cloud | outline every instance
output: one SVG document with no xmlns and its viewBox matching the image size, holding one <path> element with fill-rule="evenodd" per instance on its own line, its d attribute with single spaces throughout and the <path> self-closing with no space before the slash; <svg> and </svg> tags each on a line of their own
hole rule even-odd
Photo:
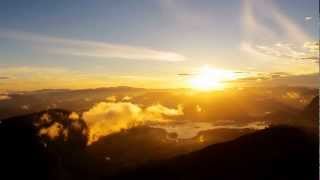
<svg viewBox="0 0 320 180">
<path fill-rule="evenodd" d="M 285 72 L 276 72 L 272 73 L 260 73 L 246 77 L 241 78 L 231 81 L 228 82 L 231 83 L 241 83 L 242 85 L 253 86 L 301 86 L 306 87 L 319 88 L 320 77 L 318 73 L 306 74 L 295 75 L 293 74 L 289 74 Z"/>
<path fill-rule="evenodd" d="M 203 110 L 200 105 L 197 104 L 196 107 L 196 112 L 198 112 L 199 113 L 203 111 Z"/>
<path fill-rule="evenodd" d="M 116 96 L 110 96 L 106 98 L 106 101 L 114 102 L 118 101 L 117 100 Z"/>
<path fill-rule="evenodd" d="M 171 121 L 173 117 L 178 116 L 184 114 L 181 105 L 176 109 L 172 109 L 159 104 L 150 106 L 144 108 L 136 104 L 131 103 L 127 102 L 100 102 L 87 111 L 83 113 L 83 118 L 87 124 L 89 128 L 89 144 L 96 141 L 101 137 L 113 133 L 121 131 L 121 130 L 140 125 L 144 125 L 150 123 L 165 123 Z"/>
<path fill-rule="evenodd" d="M 255 82 L 259 82 L 267 80 L 275 79 L 280 78 L 291 76 L 292 75 L 286 72 L 273 72 L 269 73 L 255 72 L 248 72 L 244 74 L 246 76 L 238 76 L 240 77 L 234 80 L 228 81 L 225 82 L 239 82 L 246 83 Z"/>
<path fill-rule="evenodd" d="M 319 88 L 320 83 L 320 78 L 319 73 L 314 73 L 312 74 L 293 75 L 292 75 L 280 78 L 273 79 L 272 81 L 267 82 L 265 83 L 271 85 L 276 86 L 298 86 L 302 86 L 315 88 Z"/>
<path fill-rule="evenodd" d="M 295 99 L 300 99 L 301 97 L 301 95 L 297 92 L 293 91 L 290 91 L 286 92 L 283 96 L 282 94 L 282 98 Z"/>
<path fill-rule="evenodd" d="M 319 56 L 311 56 L 307 57 L 302 57 L 301 60 L 306 60 L 311 61 L 317 63 L 319 62 Z"/>
<path fill-rule="evenodd" d="M 78 145 L 80 139 L 86 140 L 85 141 L 83 145 L 86 143 L 87 129 L 87 127 L 80 117 L 76 112 L 73 112 L 66 114 L 59 112 L 52 112 L 50 113 L 48 112 L 44 113 L 34 122 L 34 126 L 38 129 L 38 135 L 46 141 L 49 140 L 60 140 L 71 142 L 72 146 L 75 146 L 72 142 L 76 142 Z"/>
<path fill-rule="evenodd" d="M 9 77 L 0 76 L 0 80 L 4 80 L 9 79 Z"/>
<path fill-rule="evenodd" d="M 191 76 L 195 74 L 187 73 L 180 73 L 176 75 L 179 76 Z"/>
<path fill-rule="evenodd" d="M 308 21 L 312 19 L 312 17 L 311 16 L 307 16 L 306 18 L 305 16 L 305 21 Z"/>
<path fill-rule="evenodd" d="M 29 110 L 30 108 L 30 106 L 28 105 L 22 105 L 21 108 L 23 110 Z"/>
<path fill-rule="evenodd" d="M 269 57 L 281 59 L 302 60 L 314 60 L 318 59 L 318 55 L 319 43 L 315 42 L 310 42 L 308 41 L 299 46 L 297 46 L 293 44 L 287 43 L 283 43 L 279 42 L 274 44 L 268 45 L 254 44 L 247 42 L 242 44 L 242 50 L 255 55 Z"/>
<path fill-rule="evenodd" d="M 9 95 L 5 94 L 0 94 L 0 101 L 12 99 L 11 98 Z"/>
<path fill-rule="evenodd" d="M 130 101 L 132 98 L 133 97 L 127 96 L 126 96 L 122 98 L 122 101 Z"/>
<path fill-rule="evenodd" d="M 266 80 L 270 79 L 270 77 L 262 76 L 253 76 L 255 77 L 250 77 L 242 78 L 235 80 L 231 81 L 234 82 L 254 82 L 259 81 Z"/>
<path fill-rule="evenodd" d="M 40 129 L 39 134 L 39 136 L 44 137 L 42 136 L 46 136 L 48 137 L 52 140 L 53 140 L 60 136 L 62 131 L 64 128 L 62 124 L 56 122 L 55 121 L 52 125 L 46 128 L 44 128 Z"/>
<path fill-rule="evenodd" d="M 290 60 L 296 60 L 311 59 L 313 60 L 316 55 L 305 47 L 304 44 L 308 42 L 313 42 L 312 38 L 296 23 L 282 12 L 280 10 L 272 1 L 265 1 L 243 0 L 243 39 L 239 48 L 248 54 L 255 56 L 256 59 L 261 60 L 265 60 L 271 63 L 277 64 L 292 63 Z M 310 19 L 311 17 L 306 18 Z M 268 18 L 268 21 L 265 19 Z"/>
<path fill-rule="evenodd" d="M 19 32 L 11 30 L 6 30 L 0 29 L 0 38 L 5 38 L 14 40 L 31 42 L 33 46 L 37 45 L 48 50 L 49 52 L 68 55 L 90 57 L 107 59 L 114 58 L 119 59 L 138 60 L 159 61 L 174 62 L 183 61 L 187 58 L 180 54 L 174 52 L 157 50 L 145 47 L 139 46 L 134 46 L 102 42 L 81 40 L 62 38 L 42 35 L 31 33 L 23 32 Z"/>
<path fill-rule="evenodd" d="M 310 52 L 319 53 L 319 42 L 317 41 L 312 41 L 314 42 L 307 41 L 309 42 L 305 42 L 303 46 L 304 46 L 304 48 L 308 49 Z"/>
<path fill-rule="evenodd" d="M 80 119 L 79 115 L 75 112 L 74 112 L 70 113 L 70 114 L 68 118 L 71 120 L 72 120 L 76 121 Z"/>
</svg>

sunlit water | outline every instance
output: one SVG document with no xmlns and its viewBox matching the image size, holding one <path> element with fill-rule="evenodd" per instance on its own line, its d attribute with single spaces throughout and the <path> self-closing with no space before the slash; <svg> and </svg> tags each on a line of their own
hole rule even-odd
<svg viewBox="0 0 320 180">
<path fill-rule="evenodd" d="M 233 129 L 249 129 L 260 130 L 269 127 L 268 123 L 262 122 L 252 122 L 239 124 L 231 123 L 216 123 L 204 122 L 200 122 L 182 121 L 184 122 L 175 123 L 152 125 L 152 127 L 165 129 L 168 133 L 177 133 L 179 139 L 188 139 L 196 136 L 199 132 L 208 130 L 224 128 Z"/>
</svg>

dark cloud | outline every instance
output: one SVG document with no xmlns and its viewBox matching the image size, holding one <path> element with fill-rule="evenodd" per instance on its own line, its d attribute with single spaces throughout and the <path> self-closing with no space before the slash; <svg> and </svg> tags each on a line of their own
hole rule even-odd
<svg viewBox="0 0 320 180">
<path fill-rule="evenodd" d="M 195 74 L 187 73 L 180 73 L 176 75 L 179 76 L 191 76 Z"/>
<path fill-rule="evenodd" d="M 318 73 L 312 73 L 314 74 L 298 75 L 291 75 L 284 77 L 274 79 L 271 81 L 267 83 L 269 83 L 273 85 L 281 85 L 296 86 L 300 86 L 315 87 L 319 87 L 320 81 L 320 77 Z"/>
<path fill-rule="evenodd" d="M 311 61 L 316 63 L 319 62 L 319 57 L 317 56 L 312 56 L 308 57 L 304 57 L 299 59 L 302 60 Z"/>
<path fill-rule="evenodd" d="M 1 76 L 0 75 L 0 80 L 10 79 L 8 78 L 10 77 Z"/>
<path fill-rule="evenodd" d="M 233 81 L 234 82 L 249 82 L 258 81 L 267 80 L 271 78 L 264 76 L 255 76 L 253 77 L 247 77 L 238 79 Z"/>
<path fill-rule="evenodd" d="M 228 83 L 243 83 L 249 85 L 258 85 L 255 83 L 259 82 L 259 85 L 263 85 L 270 86 L 268 85 L 275 86 L 297 86 L 314 87 L 318 87 L 320 83 L 320 75 L 317 73 L 301 75 L 293 75 L 288 73 L 282 72 L 275 72 L 273 73 L 267 73 L 262 76 L 260 75 L 249 77 L 242 78 L 231 81 L 228 81 Z"/>
<path fill-rule="evenodd" d="M 270 73 L 269 75 L 272 79 L 279 78 L 283 77 L 290 76 L 290 74 L 285 72 L 273 72 L 275 73 Z"/>
<path fill-rule="evenodd" d="M 238 74 L 247 74 L 251 72 L 246 71 L 236 71 L 233 73 Z"/>
<path fill-rule="evenodd" d="M 257 74 L 253 76 L 249 76 L 241 78 L 234 80 L 230 81 L 233 82 L 249 82 L 262 81 L 278 78 L 289 76 L 291 74 L 284 72 L 274 72 L 272 73 L 257 73 Z M 243 73 L 251 73 L 249 72 L 240 72 Z"/>
</svg>

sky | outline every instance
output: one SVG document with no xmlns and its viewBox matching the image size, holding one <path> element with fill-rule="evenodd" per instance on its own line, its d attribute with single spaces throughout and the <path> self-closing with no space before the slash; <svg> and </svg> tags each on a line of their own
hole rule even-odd
<svg viewBox="0 0 320 180">
<path fill-rule="evenodd" d="M 319 14 L 319 5 L 317 0 L 209 0 L 141 0 L 137 1 L 123 0 L 80 0 L 76 1 L 66 0 L 45 1 L 41 0 L 24 1 L 12 0 L 2 0 L 0 8 L 0 90 L 26 90 L 60 88 L 91 88 L 111 86 L 130 86 L 150 88 L 183 88 L 188 87 L 187 80 L 204 66 L 220 70 L 243 73 L 247 76 L 271 76 L 275 73 L 296 76 L 312 74 L 319 72 L 317 61 L 319 44 L 318 40 Z"/>
</svg>

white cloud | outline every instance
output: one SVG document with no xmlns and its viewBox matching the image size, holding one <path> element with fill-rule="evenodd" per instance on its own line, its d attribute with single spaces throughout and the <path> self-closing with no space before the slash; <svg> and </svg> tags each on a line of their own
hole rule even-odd
<svg viewBox="0 0 320 180">
<path fill-rule="evenodd" d="M 180 105 L 177 109 L 173 109 L 160 105 L 161 104 L 154 105 L 144 108 L 136 104 L 131 103 L 127 102 L 116 102 L 118 103 L 110 102 L 100 102 L 87 111 L 83 113 L 83 118 L 87 124 L 89 128 L 89 145 L 93 142 L 98 140 L 101 136 L 105 136 L 109 134 L 113 133 L 136 126 L 151 123 L 165 123 L 171 121 L 171 117 L 182 115 L 183 113 L 182 107 Z"/>
<path fill-rule="evenodd" d="M 186 58 L 182 55 L 174 52 L 158 50 L 140 46 L 134 46 L 102 42 L 70 39 L 55 37 L 36 34 L 32 33 L 12 31 L 12 30 L 0 30 L 0 38 L 4 38 L 22 41 L 26 41 L 31 42 L 32 45 L 41 45 L 39 46 L 46 49 L 50 52 L 61 54 L 71 55 L 76 56 L 83 56 L 108 59 L 111 58 L 138 60 L 160 61 L 175 62 L 180 61 L 184 61 Z"/>
<path fill-rule="evenodd" d="M 312 19 L 312 17 L 311 16 L 307 16 L 306 18 L 305 16 L 305 21 L 308 21 Z"/>
</svg>

